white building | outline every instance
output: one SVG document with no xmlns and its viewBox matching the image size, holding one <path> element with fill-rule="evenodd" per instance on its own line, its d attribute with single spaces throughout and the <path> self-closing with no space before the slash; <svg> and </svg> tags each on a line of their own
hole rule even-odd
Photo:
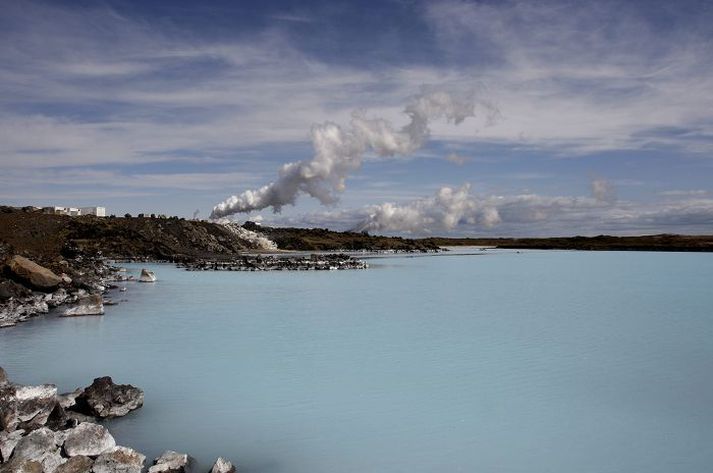
<svg viewBox="0 0 713 473">
<path fill-rule="evenodd" d="M 103 207 L 87 207 L 79 208 L 69 207 L 54 206 L 50 207 L 44 207 L 43 212 L 47 214 L 66 215 L 70 216 L 91 215 L 102 217 L 106 217 L 106 209 Z"/>
<path fill-rule="evenodd" d="M 92 215 L 100 217 L 105 217 L 106 215 L 106 211 L 105 207 L 83 207 L 79 209 L 81 213 L 81 215 Z"/>
</svg>

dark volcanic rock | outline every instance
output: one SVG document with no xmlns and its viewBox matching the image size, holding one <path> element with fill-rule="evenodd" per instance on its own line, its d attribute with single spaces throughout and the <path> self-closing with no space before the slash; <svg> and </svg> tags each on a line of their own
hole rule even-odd
<svg viewBox="0 0 713 473">
<path fill-rule="evenodd" d="M 190 458 L 187 454 L 179 453 L 171 450 L 163 452 L 154 462 L 154 465 L 149 468 L 148 473 L 185 473 L 189 470 Z"/>
<path fill-rule="evenodd" d="M 36 289 L 47 292 L 50 292 L 56 289 L 63 280 L 50 270 L 38 264 L 31 260 L 15 254 L 8 263 L 7 267 L 12 276 L 22 282 Z"/>
<path fill-rule="evenodd" d="M 111 377 L 95 378 L 93 384 L 87 387 L 81 395 L 77 396 L 75 405 L 71 407 L 71 410 L 101 418 L 110 418 L 124 416 L 129 412 L 143 406 L 144 395 L 142 390 L 130 385 L 118 385 L 113 383 Z"/>
</svg>

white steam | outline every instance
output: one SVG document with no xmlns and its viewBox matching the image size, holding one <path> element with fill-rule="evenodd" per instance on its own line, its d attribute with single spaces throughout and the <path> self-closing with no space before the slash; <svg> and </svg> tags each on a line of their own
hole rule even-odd
<svg viewBox="0 0 713 473">
<path fill-rule="evenodd" d="M 278 213 L 284 205 L 294 205 L 298 194 L 304 193 L 316 198 L 323 204 L 337 203 L 339 193 L 344 190 L 347 176 L 361 167 L 364 154 L 370 152 L 383 156 L 408 155 L 420 148 L 428 138 L 430 133 L 429 125 L 432 120 L 443 119 L 456 124 L 475 114 L 476 102 L 474 93 L 458 94 L 431 90 L 418 95 L 405 107 L 404 112 L 409 118 L 409 122 L 399 130 L 395 129 L 390 122 L 382 118 L 367 118 L 362 112 L 353 112 L 349 128 L 344 128 L 330 121 L 312 127 L 311 136 L 315 156 L 310 160 L 287 163 L 280 168 L 277 180 L 258 189 L 245 191 L 238 195 L 234 195 L 214 207 L 210 218 L 216 219 L 238 213 L 245 213 L 270 207 Z M 477 101 L 486 110 L 491 118 L 498 112 L 486 102 Z"/>
<path fill-rule="evenodd" d="M 421 199 L 402 205 L 387 203 L 370 207 L 368 217 L 355 227 L 354 231 L 384 231 L 422 233 L 430 233 L 434 231 L 450 231 L 463 224 L 481 225 L 489 228 L 500 223 L 500 216 L 496 207 L 481 205 L 470 193 L 470 185 L 466 184 L 459 188 L 443 187 L 432 197 Z"/>
</svg>

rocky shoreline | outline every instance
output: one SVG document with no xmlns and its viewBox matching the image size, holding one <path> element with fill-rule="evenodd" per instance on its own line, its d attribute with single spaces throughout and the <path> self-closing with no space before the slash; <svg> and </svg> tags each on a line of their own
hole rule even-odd
<svg viewBox="0 0 713 473">
<path fill-rule="evenodd" d="M 209 270 L 222 271 L 290 271 L 368 269 L 368 263 L 343 253 L 335 254 L 312 254 L 308 256 L 279 255 L 246 255 L 240 258 L 233 258 L 229 260 L 199 260 L 177 264 L 177 267 L 184 268 L 189 271 L 205 271 Z"/>
<path fill-rule="evenodd" d="M 64 305 L 73 304 L 73 308 L 65 312 L 64 316 L 89 315 L 103 315 L 103 303 L 112 304 L 112 301 L 105 298 L 105 294 L 111 289 L 118 289 L 117 282 L 133 279 L 123 274 L 120 268 L 110 265 L 104 259 L 81 256 L 71 259 L 57 258 L 54 266 L 60 270 L 54 271 L 28 258 L 15 254 L 4 265 L 0 266 L 0 323 L 0 328 L 13 326 L 34 316 L 48 313 L 50 309 Z"/>
<path fill-rule="evenodd" d="M 115 384 L 110 377 L 96 378 L 90 386 L 64 394 L 58 394 L 57 386 L 50 384 L 28 386 L 10 382 L 0 366 L 0 473 L 142 473 L 147 456 L 131 448 L 118 445 L 107 428 L 98 422 L 124 416 L 143 405 L 144 395 L 142 389 L 129 385 Z M 148 469 L 148 473 L 188 473 L 193 459 L 187 454 L 168 450 L 159 456 Z M 235 473 L 235 467 L 227 460 L 218 458 L 209 473 Z"/>
</svg>

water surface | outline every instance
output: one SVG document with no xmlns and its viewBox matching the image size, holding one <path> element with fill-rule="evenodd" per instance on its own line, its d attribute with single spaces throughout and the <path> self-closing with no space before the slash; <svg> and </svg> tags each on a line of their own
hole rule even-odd
<svg viewBox="0 0 713 473">
<path fill-rule="evenodd" d="M 489 251 L 483 256 L 397 257 L 372 260 L 371 270 L 328 272 L 186 272 L 167 265 L 149 265 L 160 279 L 156 284 L 130 284 L 127 292 L 113 295 L 128 300 L 99 317 L 60 319 L 48 315 L 0 332 L 0 363 L 14 380 L 27 383 L 54 382 L 67 392 L 103 374 L 144 388 L 147 404 L 140 410 L 109 424 L 118 441 L 153 456 L 166 449 L 190 452 L 203 472 L 218 454 L 233 460 L 242 472 L 287 473 L 384 472 L 597 472 L 710 472 L 713 457 L 713 254 L 599 252 Z"/>
</svg>

